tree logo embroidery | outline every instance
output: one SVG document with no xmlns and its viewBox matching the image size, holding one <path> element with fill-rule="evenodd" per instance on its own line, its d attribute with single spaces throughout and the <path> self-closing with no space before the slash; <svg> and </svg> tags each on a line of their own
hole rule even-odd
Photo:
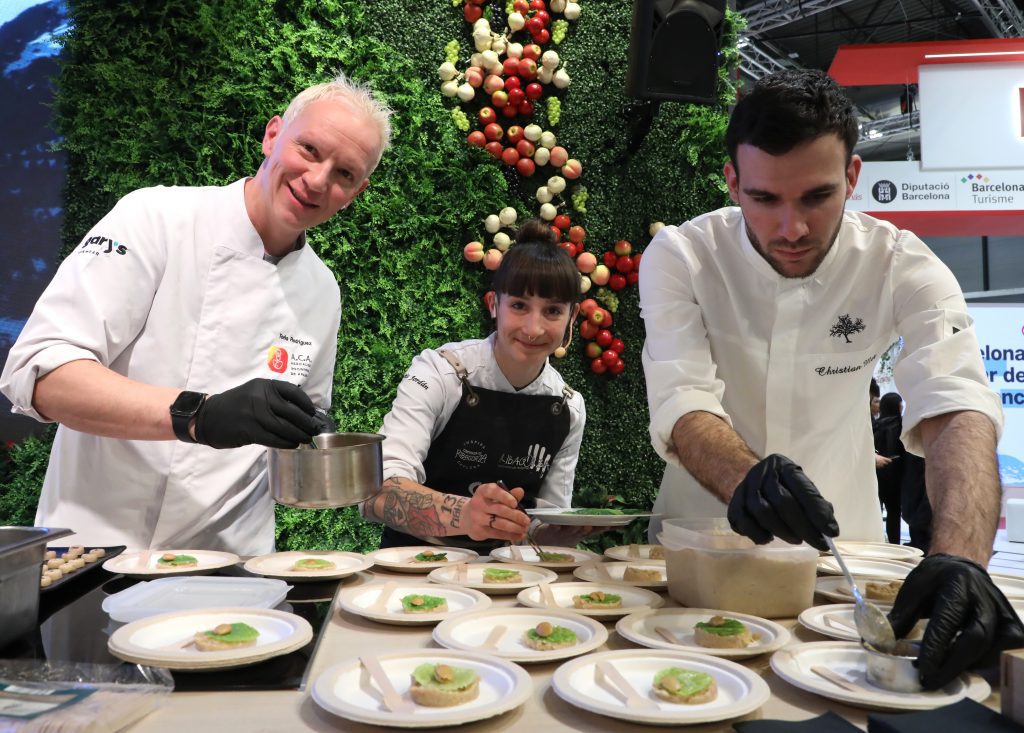
<svg viewBox="0 0 1024 733">
<path fill-rule="evenodd" d="M 839 337 L 841 336 L 845 338 L 846 343 L 852 343 L 849 337 L 850 335 L 861 332 L 866 328 L 862 318 L 852 319 L 849 314 L 839 315 L 837 322 L 831 327 L 830 334 L 831 337 Z"/>
</svg>

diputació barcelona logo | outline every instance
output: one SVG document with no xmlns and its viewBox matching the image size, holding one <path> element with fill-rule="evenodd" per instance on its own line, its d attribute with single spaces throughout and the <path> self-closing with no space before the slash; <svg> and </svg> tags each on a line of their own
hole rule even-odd
<svg viewBox="0 0 1024 733">
<path fill-rule="evenodd" d="M 268 366 L 273 372 L 282 373 L 286 371 L 288 364 L 288 353 L 283 347 L 273 346 L 269 349 L 268 356 Z"/>
</svg>

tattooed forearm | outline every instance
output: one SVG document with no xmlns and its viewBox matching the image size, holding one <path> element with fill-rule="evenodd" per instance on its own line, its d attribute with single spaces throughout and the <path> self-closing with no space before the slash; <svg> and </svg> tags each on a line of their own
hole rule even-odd
<svg viewBox="0 0 1024 733">
<path fill-rule="evenodd" d="M 448 525 L 453 529 L 458 529 L 460 526 L 463 507 L 470 500 L 466 497 L 462 497 L 449 494 L 445 494 L 443 500 L 441 509 L 442 513 L 448 514 L 449 518 Z"/>
<path fill-rule="evenodd" d="M 366 519 L 383 523 L 396 530 L 424 538 L 429 537 L 442 536 L 448 533 L 446 525 L 440 518 L 437 506 L 441 502 L 443 511 L 451 511 L 440 500 L 450 496 L 440 494 L 407 479 L 392 477 L 385 481 L 379 493 L 363 504 L 363 515 Z M 461 510 L 461 504 L 457 508 Z"/>
</svg>

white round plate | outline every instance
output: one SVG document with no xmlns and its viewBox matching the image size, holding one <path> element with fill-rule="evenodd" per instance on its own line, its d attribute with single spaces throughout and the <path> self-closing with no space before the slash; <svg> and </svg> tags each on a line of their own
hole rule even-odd
<svg viewBox="0 0 1024 733">
<path fill-rule="evenodd" d="M 577 508 L 537 508 L 524 510 L 527 515 L 546 524 L 572 526 L 618 527 L 627 525 L 637 519 L 648 519 L 654 516 L 661 516 L 650 513 L 620 514 L 576 514 Z"/>
<path fill-rule="evenodd" d="M 164 667 L 176 670 L 211 670 L 245 666 L 300 649 L 312 639 L 313 632 L 309 622 L 294 614 L 272 609 L 236 608 L 212 608 L 166 613 L 132 622 L 116 630 L 108 641 L 108 649 L 114 655 L 129 662 Z M 245 623 L 260 631 L 255 646 L 220 651 L 201 651 L 193 644 L 188 644 L 197 632 L 208 630 L 225 623 Z"/>
<path fill-rule="evenodd" d="M 338 603 L 348 612 L 379 622 L 398 625 L 428 625 L 437 623 L 462 612 L 490 608 L 491 599 L 479 591 L 458 586 L 436 584 L 425 581 L 409 580 L 390 583 L 376 583 L 345 588 L 337 596 Z M 429 595 L 446 598 L 448 611 L 427 613 L 408 613 L 404 611 L 401 599 L 410 594 Z M 389 596 L 383 609 L 376 606 L 382 592 Z"/>
<path fill-rule="evenodd" d="M 650 558 L 651 552 L 656 548 L 660 548 L 663 554 L 665 551 L 664 547 L 660 545 L 638 544 L 626 545 L 615 546 L 608 548 L 604 551 L 605 555 L 616 560 L 632 562 L 639 561 L 664 564 L 665 558 Z"/>
<path fill-rule="evenodd" d="M 415 649 L 380 655 L 378 659 L 393 686 L 403 698 L 410 701 L 411 673 L 419 664 L 443 662 L 450 665 L 472 668 L 480 676 L 479 693 L 475 700 L 451 707 L 435 707 L 417 706 L 410 713 L 396 713 L 384 706 L 382 695 L 357 658 L 348 659 L 327 669 L 316 680 L 312 689 L 312 698 L 324 710 L 351 721 L 391 727 L 413 728 L 451 726 L 489 718 L 517 708 L 528 700 L 534 689 L 529 674 L 516 664 L 488 655 L 440 649 Z"/>
<path fill-rule="evenodd" d="M 1024 599 L 1024 577 L 999 574 L 990 574 L 992 581 L 1003 593 L 1010 600 Z"/>
<path fill-rule="evenodd" d="M 399 572 L 422 573 L 427 573 L 438 567 L 448 567 L 461 562 L 469 562 L 479 557 L 475 551 L 461 548 L 425 545 L 423 546 L 399 547 L 380 549 L 369 553 L 365 556 L 371 559 L 373 564 Z M 446 560 L 437 562 L 421 562 L 411 559 L 426 550 L 436 553 L 447 552 Z"/>
<path fill-rule="evenodd" d="M 841 640 L 859 642 L 861 638 L 855 627 L 854 614 L 854 605 L 850 603 L 835 604 L 810 607 L 800 614 L 798 621 L 805 627 L 819 634 Z M 921 639 L 928 620 L 922 618 L 906 638 L 913 640 Z M 887 610 L 890 606 L 884 606 Z"/>
<path fill-rule="evenodd" d="M 898 711 L 930 709 L 954 703 L 965 697 L 980 702 L 986 699 L 992 691 L 989 684 L 975 674 L 963 674 L 941 690 L 918 693 L 906 693 L 892 692 L 875 686 L 866 680 L 866 653 L 858 643 L 839 641 L 803 643 L 777 651 L 770 659 L 771 667 L 781 678 L 800 689 L 854 706 L 869 709 Z M 825 667 L 857 686 L 857 691 L 846 690 L 812 672 L 814 666 Z"/>
<path fill-rule="evenodd" d="M 565 554 L 573 556 L 572 562 L 552 562 L 540 561 L 536 552 L 530 546 L 517 546 L 517 551 L 521 552 L 522 559 L 515 558 L 512 550 L 508 545 L 496 548 L 490 552 L 490 557 L 500 562 L 509 562 L 542 567 L 557 570 L 567 571 L 589 562 L 600 561 L 601 556 L 591 552 L 568 547 L 546 546 L 541 546 L 541 551 Z"/>
<path fill-rule="evenodd" d="M 644 609 L 659 608 L 664 604 L 664 599 L 658 593 L 628 585 L 605 582 L 597 583 L 571 582 L 567 583 L 554 583 L 549 586 L 558 608 L 568 610 L 578 614 L 604 619 L 621 617 Z M 622 606 L 618 608 L 587 609 L 574 607 L 573 596 L 592 592 L 602 591 L 622 596 Z M 543 599 L 540 588 L 535 586 L 521 591 L 517 596 L 518 602 L 529 607 L 545 609 L 550 608 Z"/>
<path fill-rule="evenodd" d="M 552 678 L 552 688 L 566 702 L 591 712 L 632 722 L 657 725 L 685 725 L 724 720 L 745 715 L 762 706 L 771 696 L 766 682 L 754 672 L 734 662 L 691 652 L 644 649 L 611 651 L 592 654 L 566 662 L 557 669 Z M 716 700 L 704 704 L 686 705 L 662 700 L 653 694 L 652 685 L 655 673 L 673 665 L 713 675 L 718 687 Z M 608 682 L 599 678 L 595 668 L 598 660 L 613 664 L 639 694 L 656 705 L 648 710 L 628 707 L 623 696 Z"/>
<path fill-rule="evenodd" d="M 817 578 L 815 588 L 815 593 L 836 602 L 853 602 L 853 595 L 844 576 L 825 576 Z M 860 589 L 864 591 L 865 583 L 871 580 L 879 580 L 875 578 L 859 577 L 855 575 L 854 579 Z M 872 599 L 867 599 L 881 608 L 888 610 L 893 605 L 888 602 Z"/>
<path fill-rule="evenodd" d="M 434 629 L 433 637 L 436 642 L 447 648 L 483 652 L 515 662 L 545 662 L 578 656 L 598 648 L 607 641 L 608 632 L 602 623 L 569 611 L 514 608 L 502 608 L 462 614 L 441 623 Z M 568 628 L 576 633 L 578 642 L 572 646 L 550 650 L 537 650 L 527 646 L 523 639 L 525 633 L 544 621 Z M 499 639 L 497 647 L 486 649 L 482 647 L 492 630 L 499 625 L 507 628 L 506 632 Z"/>
<path fill-rule="evenodd" d="M 778 624 L 759 617 L 713 609 L 670 608 L 637 612 L 620 619 L 616 625 L 616 629 L 620 635 L 637 644 L 651 648 L 697 652 L 717 657 L 736 659 L 747 658 L 774 651 L 784 646 L 791 638 L 790 632 Z M 738 620 L 759 637 L 752 645 L 742 648 L 710 648 L 699 645 L 694 638 L 695 625 L 699 622 L 706 622 L 715 615 Z M 656 627 L 663 627 L 674 633 L 679 643 L 673 644 L 656 631 Z"/>
<path fill-rule="evenodd" d="M 243 569 L 254 574 L 274 578 L 284 579 L 295 582 L 308 582 L 323 581 L 343 578 L 370 567 L 374 561 L 367 556 L 359 553 L 335 551 L 286 551 L 254 557 L 245 562 Z M 330 569 L 301 571 L 292 569 L 296 562 L 308 558 L 322 559 L 334 563 L 335 567 Z"/>
<path fill-rule="evenodd" d="M 580 566 L 573 571 L 574 576 L 584 581 L 598 582 L 608 580 L 612 582 L 623 583 L 637 587 L 655 589 L 665 589 L 667 585 L 666 569 L 664 563 L 636 561 L 630 562 L 592 563 Z M 626 567 L 655 571 L 659 574 L 661 580 L 623 580 Z M 607 578 L 603 573 L 607 572 Z"/>
<path fill-rule="evenodd" d="M 554 582 L 558 578 L 557 574 L 545 568 L 535 566 L 531 567 L 501 563 L 470 563 L 449 567 L 439 567 L 430 572 L 428 579 L 434 582 L 473 588 L 492 595 L 516 593 L 523 589 L 545 582 Z M 514 582 L 500 583 L 490 583 L 483 581 L 484 571 L 488 568 L 494 568 L 519 570 L 522 580 Z M 463 568 L 466 576 L 461 574 Z"/>
<path fill-rule="evenodd" d="M 849 570 L 852 575 L 880 579 L 904 579 L 913 568 L 910 564 L 893 560 L 877 559 L 844 556 L 844 560 Z M 823 556 L 818 560 L 817 567 L 819 572 L 832 575 L 842 575 L 842 570 L 833 556 Z"/>
<path fill-rule="evenodd" d="M 199 575 L 208 574 L 220 569 L 237 564 L 240 560 L 239 556 L 233 553 L 203 550 L 177 549 L 163 549 L 124 553 L 109 559 L 103 563 L 103 568 L 109 572 L 121 574 L 130 577 L 159 577 L 185 575 Z M 179 555 L 188 555 L 196 558 L 198 565 L 184 568 L 160 568 L 157 563 L 161 556 L 168 553 Z"/>
<path fill-rule="evenodd" d="M 868 559 L 882 559 L 908 561 L 923 556 L 923 551 L 918 548 L 882 542 L 850 541 L 836 540 L 835 545 L 844 558 L 851 557 L 856 557 Z"/>
</svg>

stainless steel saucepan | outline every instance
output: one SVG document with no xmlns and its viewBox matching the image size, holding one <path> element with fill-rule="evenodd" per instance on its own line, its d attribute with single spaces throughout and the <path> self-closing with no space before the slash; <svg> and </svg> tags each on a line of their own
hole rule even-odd
<svg viewBox="0 0 1024 733">
<path fill-rule="evenodd" d="M 314 446 L 302 445 L 294 449 L 268 448 L 268 478 L 272 498 L 279 504 L 293 507 L 313 509 L 353 505 L 368 499 L 379 491 L 382 483 L 382 447 L 383 435 L 371 433 L 324 433 L 313 438 Z"/>
</svg>

